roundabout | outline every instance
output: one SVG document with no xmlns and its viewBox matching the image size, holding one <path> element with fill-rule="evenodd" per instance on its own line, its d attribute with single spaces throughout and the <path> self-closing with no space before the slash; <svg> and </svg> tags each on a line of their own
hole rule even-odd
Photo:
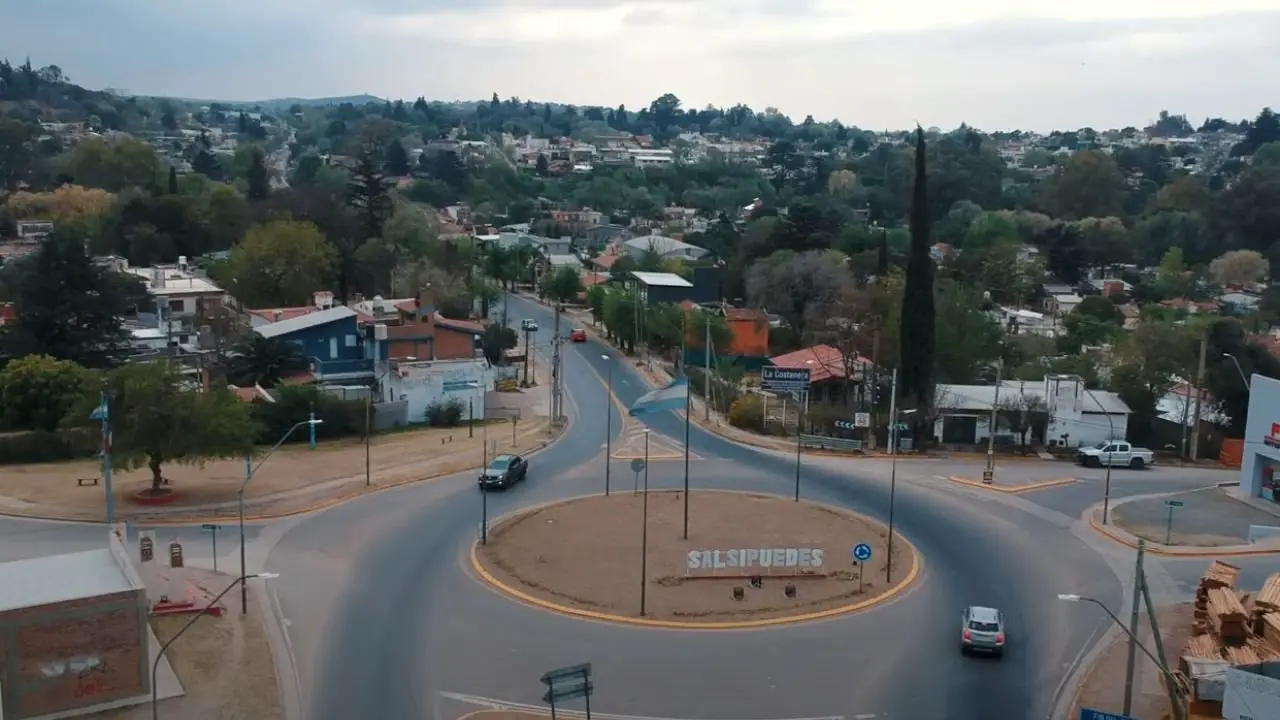
<svg viewBox="0 0 1280 720">
<path fill-rule="evenodd" d="M 746 629 L 828 618 L 864 610 L 887 601 L 908 589 L 920 574 L 920 561 L 914 546 L 896 534 L 889 563 L 888 528 L 865 516 L 835 507 L 757 493 L 695 490 L 687 498 L 692 529 L 687 540 L 682 537 L 684 492 L 672 490 L 578 497 L 524 509 L 501 518 L 491 526 L 486 544 L 475 543 L 469 555 L 475 575 L 501 593 L 541 609 L 582 618 L 651 627 L 685 629 Z"/>
</svg>

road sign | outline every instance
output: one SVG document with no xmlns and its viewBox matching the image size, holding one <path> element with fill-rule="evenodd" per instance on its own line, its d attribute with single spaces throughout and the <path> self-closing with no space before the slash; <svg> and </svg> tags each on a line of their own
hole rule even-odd
<svg viewBox="0 0 1280 720">
<path fill-rule="evenodd" d="M 862 426 L 859 426 L 854 422 L 842 420 L 838 420 L 833 423 L 838 428 L 852 430 Z"/>
<path fill-rule="evenodd" d="M 589 677 L 591 673 L 592 668 L 590 663 L 583 663 L 549 671 L 540 678 L 540 682 L 544 684 L 554 684 L 560 681 L 585 676 Z"/>
<path fill-rule="evenodd" d="M 852 552 L 855 559 L 860 562 L 864 562 L 868 560 L 872 557 L 872 549 L 868 544 L 860 543 L 854 547 Z"/>
<path fill-rule="evenodd" d="M 556 703 L 578 698 L 586 698 L 586 718 L 591 719 L 590 698 L 594 690 L 594 684 L 590 681 L 591 671 L 590 662 L 548 671 L 539 680 L 548 688 L 542 696 L 542 701 L 549 704 L 553 720 L 556 718 Z"/>
<path fill-rule="evenodd" d="M 1104 712 L 1087 708 L 1082 708 L 1080 712 L 1080 720 L 1135 720 L 1131 717 L 1113 713 Z"/>
<path fill-rule="evenodd" d="M 1181 508 L 1185 505 L 1183 501 L 1173 500 L 1167 500 L 1166 505 L 1171 508 Z"/>
<path fill-rule="evenodd" d="M 630 469 L 635 473 L 639 473 L 643 471 L 645 467 L 645 462 L 643 459 L 635 458 L 630 461 Z"/>
<path fill-rule="evenodd" d="M 870 413 L 855 413 L 854 418 L 854 425 L 859 428 L 870 427 Z"/>
<path fill-rule="evenodd" d="M 892 429 L 896 431 L 905 431 L 909 429 L 908 423 L 903 422 L 900 422 L 893 424 Z"/>
<path fill-rule="evenodd" d="M 761 384 L 763 389 L 771 392 L 790 393 L 794 394 L 808 392 L 810 384 L 810 371 L 806 368 L 783 368 L 771 366 L 762 366 Z"/>
<path fill-rule="evenodd" d="M 202 524 L 202 530 L 206 531 L 215 532 L 224 528 L 219 524 Z"/>
<path fill-rule="evenodd" d="M 579 679 L 555 686 L 544 693 L 541 700 L 549 704 L 578 698 L 589 697 L 594 689 L 593 683 L 584 679 Z"/>
</svg>

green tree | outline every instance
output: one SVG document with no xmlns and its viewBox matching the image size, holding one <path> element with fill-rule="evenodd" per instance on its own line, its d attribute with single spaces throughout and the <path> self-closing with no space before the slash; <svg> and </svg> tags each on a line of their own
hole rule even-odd
<svg viewBox="0 0 1280 720">
<path fill-rule="evenodd" d="M 1100 151 L 1088 150 L 1074 153 L 1063 167 L 1043 185 L 1039 199 L 1040 206 L 1051 215 L 1069 219 L 1122 215 L 1126 190 L 1125 179 L 1115 161 L 1108 155 Z"/>
<path fill-rule="evenodd" d="M 911 242 L 905 276 L 899 334 L 901 367 L 899 381 L 899 395 L 912 406 L 923 410 L 929 408 L 933 397 L 937 342 L 934 288 L 934 262 L 930 254 L 931 242 L 926 160 L 927 151 L 923 129 L 916 128 L 915 174 L 910 217 Z"/>
<path fill-rule="evenodd" d="M 66 173 L 80 185 L 99 188 L 114 192 L 133 186 L 151 189 L 157 188 L 164 172 L 161 161 L 152 147 L 144 142 L 129 138 L 116 141 L 108 141 L 91 137 L 80 141 L 66 157 L 64 163 Z"/>
<path fill-rule="evenodd" d="M 8 429 L 54 432 L 71 410 L 80 405 L 89 380 L 87 371 L 75 363 L 43 355 L 31 355 L 11 360 L 0 373 L 0 419 Z"/>
<path fill-rule="evenodd" d="M 250 406 L 224 388 L 215 386 L 205 393 L 189 390 L 189 382 L 179 368 L 167 362 L 126 364 L 111 372 L 106 379 L 105 388 L 110 402 L 113 462 L 127 470 L 147 467 L 152 475 L 151 493 L 161 493 L 163 465 L 171 462 L 200 465 L 209 460 L 243 458 L 251 453 L 258 428 L 250 414 Z"/>
<path fill-rule="evenodd" d="M 306 185 L 314 183 L 317 177 L 324 165 L 323 159 L 318 155 L 314 153 L 307 153 L 298 158 L 292 179 L 292 183 L 298 185 Z"/>
<path fill-rule="evenodd" d="M 250 161 L 246 175 L 248 187 L 247 194 L 248 199 L 255 202 L 265 200 L 270 192 L 269 174 L 267 169 L 265 154 L 261 148 L 255 146 L 250 152 Z"/>
<path fill-rule="evenodd" d="M 603 312 L 605 328 L 610 337 L 622 347 L 626 353 L 634 353 L 636 345 L 637 317 L 637 308 L 638 300 L 634 293 L 619 289 L 611 289 L 606 295 Z"/>
<path fill-rule="evenodd" d="M 280 307 L 306 304 L 315 291 L 328 288 L 333 279 L 337 258 L 333 248 L 313 224 L 284 220 L 274 220 L 250 228 L 243 239 L 230 253 L 228 271 L 232 294 L 248 307 Z"/>
<path fill-rule="evenodd" d="M 390 141 L 386 150 L 386 171 L 388 175 L 395 177 L 401 177 L 409 175 L 411 170 L 409 156 L 402 142 L 398 138 Z"/>
<path fill-rule="evenodd" d="M 356 167 L 353 169 L 348 191 L 349 203 L 355 211 L 363 234 L 362 240 L 381 236 L 385 224 L 394 211 L 394 206 L 388 190 L 387 181 L 381 170 L 378 155 L 373 149 L 365 148 L 359 155 Z"/>
<path fill-rule="evenodd" d="M 577 269 L 565 266 L 551 272 L 543 281 L 543 288 L 547 297 L 558 304 L 563 304 L 573 302 L 583 290 L 581 278 Z"/>
<path fill-rule="evenodd" d="M 1003 336 L 1000 326 L 982 309 L 982 298 L 979 291 L 954 282 L 943 283 L 939 292 L 936 325 L 936 371 L 939 381 L 952 384 L 971 384 L 980 380 L 984 370 L 992 365 L 1000 356 L 1000 347 Z"/>
<path fill-rule="evenodd" d="M 594 323 L 599 324 L 604 319 L 604 312 L 607 293 L 605 286 L 601 284 L 596 284 L 589 288 L 587 292 L 587 300 L 592 316 Z"/>
<path fill-rule="evenodd" d="M 1198 353 L 1198 336 L 1185 327 L 1165 322 L 1143 322 L 1129 334 L 1117 348 L 1110 380 L 1110 389 L 1118 393 L 1132 411 L 1128 425 L 1129 438 L 1140 444 L 1155 443 L 1157 439 L 1158 404 L 1177 384 L 1179 375 L 1191 376 Z"/>
<path fill-rule="evenodd" d="M 536 161 L 535 168 L 535 173 L 540 177 L 546 177 L 550 175 L 549 163 L 545 155 L 540 153 Z"/>
<path fill-rule="evenodd" d="M 646 309 L 643 327 L 646 337 L 646 342 L 652 349 L 662 353 L 681 346 L 686 328 L 686 320 L 683 309 L 672 303 L 656 303 Z"/>
<path fill-rule="evenodd" d="M 171 166 L 169 169 L 168 182 L 168 194 L 175 195 L 179 193 L 179 185 L 177 171 L 176 167 Z"/>
<path fill-rule="evenodd" d="M 517 346 L 519 342 L 518 334 L 511 328 L 495 323 L 489 323 L 482 335 L 482 343 L 485 355 L 491 364 L 497 365 L 505 364 L 505 352 Z"/>
<path fill-rule="evenodd" d="M 91 368 L 111 367 L 130 353 L 130 337 L 120 321 L 146 298 L 145 288 L 135 277 L 118 274 L 93 262 L 86 252 L 83 239 L 61 229 L 45 239 L 37 252 L 13 265 L 10 281 L 16 319 L 0 328 L 0 356 L 46 355 Z"/>
<path fill-rule="evenodd" d="M 258 385 L 264 388 L 272 388 L 285 378 L 304 372 L 309 368 L 309 361 L 298 344 L 264 337 L 255 333 L 251 337 L 235 345 L 228 354 L 228 379 L 234 384 L 241 387 Z"/>
<path fill-rule="evenodd" d="M 40 133 L 40 126 L 7 117 L 2 117 L 0 121 L 0 188 L 9 191 L 17 190 L 20 182 L 26 180 L 34 168 L 37 157 L 35 145 Z"/>
</svg>

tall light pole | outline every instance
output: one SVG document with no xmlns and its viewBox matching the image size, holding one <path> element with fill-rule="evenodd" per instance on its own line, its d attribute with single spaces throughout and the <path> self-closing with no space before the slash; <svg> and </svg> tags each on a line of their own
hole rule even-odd
<svg viewBox="0 0 1280 720">
<path fill-rule="evenodd" d="M 896 491 L 896 463 L 898 447 L 898 437 L 900 418 L 905 415 L 916 413 L 916 409 L 900 410 L 895 409 L 891 414 L 890 440 L 891 446 L 891 480 L 887 546 L 886 553 L 886 584 L 891 581 Z M 894 396 L 896 399 L 896 368 L 895 370 L 893 385 L 894 389 Z M 896 401 L 891 399 L 891 403 L 896 404 Z"/>
<path fill-rule="evenodd" d="M 480 529 L 481 541 L 481 545 L 487 545 L 487 507 L 488 487 L 485 481 L 487 472 L 487 428 L 482 428 L 482 463 L 480 471 L 480 492 L 482 500 L 482 517 Z"/>
<path fill-rule="evenodd" d="M 647 428 L 644 432 L 645 443 L 644 448 L 645 461 L 644 466 L 644 484 L 642 502 L 642 532 L 640 578 L 640 616 L 646 616 L 646 598 L 647 590 L 646 586 L 647 564 L 647 516 L 649 480 L 649 432 Z"/>
<path fill-rule="evenodd" d="M 297 429 L 304 426 L 310 426 L 313 433 L 315 426 L 322 424 L 322 419 L 312 418 L 299 422 L 290 427 L 269 451 L 262 458 L 255 467 L 246 457 L 246 476 L 238 490 L 239 557 L 240 565 L 240 574 L 242 578 L 247 576 L 246 563 L 245 519 L 244 502 L 246 487 L 256 473 L 271 456 L 288 438 Z M 242 586 L 241 593 L 242 615 L 247 614 L 247 588 Z"/>
<path fill-rule="evenodd" d="M 608 363 L 607 378 L 606 419 L 606 445 L 605 468 L 605 495 L 610 496 L 611 449 L 611 428 L 613 393 L 612 386 L 613 368 L 614 364 L 608 355 L 602 354 L 601 358 Z"/>
<path fill-rule="evenodd" d="M 1112 611 L 1103 603 L 1095 598 L 1073 594 L 1058 594 L 1058 599 L 1067 602 L 1090 602 L 1100 607 L 1115 624 L 1128 636 L 1131 643 L 1139 649 L 1155 664 L 1166 680 L 1172 699 L 1174 691 L 1178 686 L 1176 679 L 1168 666 L 1160 661 Z M 1180 720 L 1185 717 L 1181 703 L 1173 702 L 1174 717 Z M 1136 593 L 1140 589 L 1135 589 Z"/>
<path fill-rule="evenodd" d="M 1109 506 L 1111 485 L 1112 463 L 1112 453 L 1111 448 L 1115 440 L 1115 429 L 1111 414 L 1107 409 L 1087 387 L 1083 378 L 1077 376 L 1077 380 L 1084 391 L 1094 402 L 1107 419 L 1110 436 L 1107 443 L 1105 480 L 1102 525 L 1109 524 Z"/>
<path fill-rule="evenodd" d="M 1241 379 L 1247 389 L 1251 391 L 1251 382 L 1244 372 L 1241 365 L 1238 360 L 1233 354 L 1227 353 L 1223 353 L 1222 356 L 1231 360 L 1236 368 Z"/>
<path fill-rule="evenodd" d="M 242 575 L 237 578 L 216 596 L 198 613 L 192 617 L 171 637 L 161 646 L 153 661 L 151 672 L 151 696 L 152 716 L 153 720 L 158 720 L 158 699 L 157 678 L 159 661 L 165 656 L 167 649 L 197 621 L 218 603 L 220 599 L 239 584 L 243 589 L 245 581 L 256 578 L 269 579 L 280 577 L 274 573 L 259 573 L 252 575 Z"/>
</svg>

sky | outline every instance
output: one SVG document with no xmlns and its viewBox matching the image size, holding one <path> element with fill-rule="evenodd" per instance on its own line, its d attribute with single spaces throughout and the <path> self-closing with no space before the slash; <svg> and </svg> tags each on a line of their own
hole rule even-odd
<svg viewBox="0 0 1280 720">
<path fill-rule="evenodd" d="M 372 94 L 380 97 L 473 100 L 492 96 L 638 109 L 664 93 L 675 93 L 689 109 L 745 103 L 758 111 L 772 106 L 800 121 L 806 115 L 870 129 L 952 128 L 963 122 L 986 131 L 1142 127 L 1163 110 L 1185 114 L 1196 125 L 1207 117 L 1254 118 L 1263 106 L 1280 104 L 1280 0 L 722 0 L 217 0 L 0 0 L 0 55 L 60 66 L 73 81 L 91 88 L 118 88 L 137 94 L 232 100 Z"/>
</svg>

